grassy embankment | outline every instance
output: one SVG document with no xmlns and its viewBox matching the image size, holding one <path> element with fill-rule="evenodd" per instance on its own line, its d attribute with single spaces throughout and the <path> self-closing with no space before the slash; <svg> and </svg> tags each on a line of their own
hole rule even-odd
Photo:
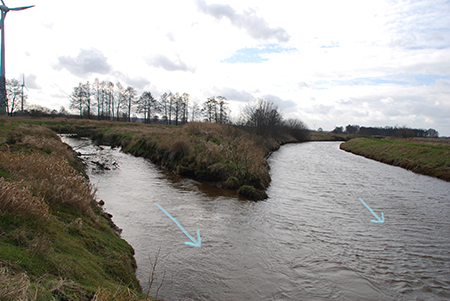
<svg viewBox="0 0 450 301">
<path fill-rule="evenodd" d="M 136 264 L 132 247 L 117 234 L 111 221 L 95 201 L 93 189 L 82 171 L 82 167 L 73 151 L 61 142 L 55 133 L 47 128 L 29 124 L 0 119 L 0 300 L 143 300 L 140 285 L 135 275 Z"/>
<path fill-rule="evenodd" d="M 208 123 L 192 122 L 181 127 L 177 126 L 148 125 L 133 123 L 118 123 L 90 121 L 69 121 L 67 122 L 45 122 L 45 125 L 60 133 L 74 133 L 80 136 L 92 138 L 96 143 L 121 147 L 124 152 L 147 158 L 153 162 L 181 175 L 205 181 L 213 182 L 220 187 L 232 190 L 237 190 L 239 194 L 250 199 L 263 199 L 267 196 L 264 190 L 270 185 L 269 167 L 266 161 L 267 154 L 279 148 L 280 144 L 298 141 L 293 137 L 289 135 L 278 136 L 277 140 L 253 134 L 233 126 Z"/>
<path fill-rule="evenodd" d="M 329 132 L 311 132 L 310 135 L 310 141 L 347 141 L 357 137 L 356 135 L 350 134 L 345 134 L 343 133 L 337 134 Z"/>
<path fill-rule="evenodd" d="M 435 177 L 443 180 L 450 181 L 450 140 L 446 139 L 426 139 L 422 138 L 406 139 L 392 139 L 386 138 L 382 139 L 370 138 L 356 138 L 344 143 L 340 146 L 343 150 L 388 164 L 401 167 L 412 171 L 421 174 Z"/>
</svg>

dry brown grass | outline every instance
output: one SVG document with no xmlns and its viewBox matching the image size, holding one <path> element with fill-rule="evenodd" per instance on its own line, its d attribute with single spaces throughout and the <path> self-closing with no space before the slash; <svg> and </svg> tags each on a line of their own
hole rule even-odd
<svg viewBox="0 0 450 301">
<path fill-rule="evenodd" d="M 115 291 L 113 291 L 109 289 L 99 288 L 97 292 L 94 296 L 92 300 L 93 301 L 130 301 L 151 300 L 155 300 L 152 298 L 141 298 L 131 291 L 130 289 L 122 287 L 118 287 Z"/>
<path fill-rule="evenodd" d="M 0 300 L 16 300 L 20 301 L 25 300 L 29 300 L 32 296 L 30 293 L 30 281 L 28 276 L 24 273 L 16 273 L 9 268 L 8 266 L 0 265 Z"/>
<path fill-rule="evenodd" d="M 25 273 L 19 270 L 10 263 L 0 260 L 0 300 L 11 301 L 24 301 L 47 300 L 92 300 L 92 293 L 88 292 L 73 281 L 61 278 L 52 279 L 48 279 L 47 275 L 39 278 L 31 278 Z M 133 300 L 131 299 L 120 299 L 123 300 Z M 102 299 L 105 300 L 114 300 L 112 299 Z"/>
<path fill-rule="evenodd" d="M 84 213 L 91 214 L 92 212 L 90 205 L 94 198 L 95 193 L 88 181 L 74 170 L 65 160 L 57 156 L 35 153 L 28 154 L 20 153 L 16 154 L 8 152 L 0 152 L 0 168 L 7 172 L 16 180 L 20 181 L 28 187 L 32 194 L 44 199 L 50 203 L 61 203 L 79 211 Z M 28 193 L 22 195 L 28 197 Z"/>
<path fill-rule="evenodd" d="M 32 195 L 30 188 L 25 185 L 23 181 L 16 183 L 7 182 L 4 178 L 0 178 L 0 211 L 7 211 L 13 213 L 17 212 L 39 220 L 48 220 L 49 216 L 49 207 L 42 197 L 36 197 Z"/>
</svg>

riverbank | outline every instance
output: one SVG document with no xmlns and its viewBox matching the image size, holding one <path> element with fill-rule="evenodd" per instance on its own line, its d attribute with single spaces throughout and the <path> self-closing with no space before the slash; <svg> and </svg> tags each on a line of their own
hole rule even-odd
<svg viewBox="0 0 450 301">
<path fill-rule="evenodd" d="M 122 151 L 149 159 L 154 163 L 183 176 L 209 182 L 221 188 L 234 190 L 248 199 L 259 200 L 267 197 L 265 190 L 269 185 L 271 180 L 266 159 L 269 154 L 278 149 L 283 144 L 299 141 L 287 133 L 280 135 L 275 138 L 261 136 L 234 126 L 211 123 L 192 122 L 182 126 L 148 125 L 137 123 L 125 123 L 89 120 L 46 119 L 38 120 L 28 120 L 14 119 L 14 122 L 39 125 L 45 126 L 61 134 L 74 134 L 80 137 L 87 137 L 93 140 L 98 144 L 121 147 Z"/>
<path fill-rule="evenodd" d="M 82 165 L 73 151 L 60 141 L 59 137 L 49 129 L 38 125 L 12 121 L 8 119 L 0 119 L 0 300 L 142 300 L 146 297 L 141 294 L 141 288 L 135 274 L 136 264 L 132 247 L 117 234 L 117 228 L 95 199 L 95 191 L 84 174 Z"/>
<path fill-rule="evenodd" d="M 416 138 L 407 139 L 379 138 L 356 138 L 341 144 L 340 148 L 346 151 L 385 163 L 407 169 L 417 173 L 434 177 L 450 182 L 450 140 L 446 139 Z"/>
</svg>

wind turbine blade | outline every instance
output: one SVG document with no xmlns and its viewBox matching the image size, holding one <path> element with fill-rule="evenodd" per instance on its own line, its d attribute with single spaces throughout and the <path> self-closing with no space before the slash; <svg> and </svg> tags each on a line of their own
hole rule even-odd
<svg viewBox="0 0 450 301">
<path fill-rule="evenodd" d="M 2 3 L 5 7 L 5 4 L 3 0 L 1 0 Z"/>
<path fill-rule="evenodd" d="M 13 8 L 8 8 L 11 10 L 18 11 L 34 7 L 36 5 L 32 5 L 32 6 L 19 7 Z"/>
</svg>

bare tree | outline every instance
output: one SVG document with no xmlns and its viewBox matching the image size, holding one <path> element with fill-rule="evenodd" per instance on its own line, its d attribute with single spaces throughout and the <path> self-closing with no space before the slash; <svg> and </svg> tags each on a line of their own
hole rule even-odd
<svg viewBox="0 0 450 301">
<path fill-rule="evenodd" d="M 78 110 L 81 117 L 83 113 L 84 102 L 84 98 L 85 100 L 84 93 L 83 84 L 81 83 L 80 82 L 78 86 L 73 88 L 73 92 L 70 96 L 70 109 Z"/>
<path fill-rule="evenodd" d="M 126 108 L 128 113 L 128 122 L 131 122 L 131 110 L 136 101 L 137 92 L 136 91 L 134 87 L 128 86 L 125 91 L 125 97 L 124 108 Z"/>
<path fill-rule="evenodd" d="M 102 106 L 102 97 L 101 99 L 102 92 L 100 80 L 97 78 L 96 77 L 92 86 L 92 92 L 94 97 L 95 97 L 97 109 L 97 119 L 100 119 Z"/>
<path fill-rule="evenodd" d="M 144 123 L 150 123 L 151 118 L 152 114 L 152 109 L 154 112 L 157 111 L 156 101 L 153 97 L 151 93 L 152 92 L 144 91 L 137 101 L 137 113 L 144 113 Z"/>
<path fill-rule="evenodd" d="M 182 114 L 181 121 L 184 125 L 185 124 L 188 122 L 188 117 L 189 113 L 188 111 L 189 105 L 189 101 L 190 97 L 188 93 L 183 93 L 181 97 L 181 116 Z"/>
<path fill-rule="evenodd" d="M 6 105 L 6 113 L 12 116 L 14 112 L 18 110 L 21 98 L 22 92 L 21 86 L 18 81 L 19 80 L 13 79 L 6 81 L 6 89 L 7 95 L 6 102 L 5 107 Z"/>
<path fill-rule="evenodd" d="M 289 119 L 285 121 L 284 122 L 285 128 L 287 132 L 291 135 L 298 141 L 307 141 L 309 138 L 310 131 L 305 123 L 298 119 Z"/>
<path fill-rule="evenodd" d="M 197 116 L 199 116 L 201 114 L 201 110 L 197 102 L 195 102 L 192 104 L 191 111 L 191 122 L 195 121 Z"/>
<path fill-rule="evenodd" d="M 276 134 L 282 124 L 283 119 L 281 114 L 278 111 L 278 109 L 272 101 L 261 99 L 256 103 L 247 105 L 242 112 L 242 117 L 244 125 L 255 128 L 258 134 Z"/>
<path fill-rule="evenodd" d="M 228 120 L 228 111 L 227 102 L 226 104 L 227 99 L 226 98 L 222 96 L 217 96 L 219 97 L 216 97 L 218 109 L 218 119 L 215 121 L 218 123 L 223 124 L 227 122 Z"/>
<path fill-rule="evenodd" d="M 83 94 L 84 98 L 83 102 L 84 102 L 85 109 L 84 111 L 87 116 L 88 119 L 90 119 L 91 113 L 91 86 L 88 80 L 87 83 L 82 85 L 83 89 Z"/>
<path fill-rule="evenodd" d="M 175 96 L 171 93 L 173 92 L 169 92 L 168 97 L 168 124 L 172 125 L 172 113 L 175 100 Z"/>
<path fill-rule="evenodd" d="M 126 103 L 127 99 L 126 94 L 126 90 L 125 90 L 120 82 L 117 82 L 115 86 L 115 97 L 116 105 L 115 103 L 116 111 L 116 120 L 120 121 L 121 110 L 122 108 L 126 108 Z M 126 119 L 124 116 L 124 120 L 126 120 Z"/>
<path fill-rule="evenodd" d="M 164 115 L 163 114 L 163 119 L 165 124 L 168 124 L 169 108 L 169 94 L 165 93 L 163 93 L 160 97 L 160 103 L 162 112 Z"/>
<path fill-rule="evenodd" d="M 203 105 L 202 109 L 202 113 L 205 118 L 208 122 L 212 122 L 216 120 L 217 104 L 215 97 L 211 97 L 207 99 L 207 100 Z"/>
<path fill-rule="evenodd" d="M 171 99 L 172 101 L 172 105 L 175 122 L 175 125 L 178 125 L 178 122 L 180 118 L 181 108 L 181 98 L 178 92 L 174 94 L 173 93 Z"/>
</svg>

